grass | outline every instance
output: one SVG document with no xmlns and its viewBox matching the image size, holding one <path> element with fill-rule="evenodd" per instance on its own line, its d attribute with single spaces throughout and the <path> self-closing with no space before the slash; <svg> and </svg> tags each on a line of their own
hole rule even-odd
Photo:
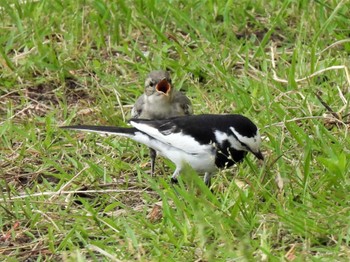
<svg viewBox="0 0 350 262">
<path fill-rule="evenodd" d="M 345 1 L 246 1 L 123 1 L 2 1 L 0 12 L 0 142 L 0 223 L 1 231 L 0 260 L 13 261 L 166 261 L 347 261 L 350 254 L 349 192 L 350 159 L 349 118 L 350 80 L 349 71 L 350 35 L 349 4 Z M 125 139 L 62 131 L 57 126 L 69 124 L 93 124 L 124 125 L 133 103 L 142 92 L 145 75 L 153 69 L 169 69 L 176 88 L 184 90 L 193 102 L 195 113 L 241 113 L 252 119 L 259 127 L 263 137 L 263 151 L 267 161 L 261 165 L 250 155 L 241 165 L 220 172 L 213 181 L 213 194 L 205 187 L 201 178 L 189 170 L 182 175 L 179 186 L 174 187 L 168 182 L 174 167 L 168 160 L 157 159 L 157 177 L 148 176 L 148 149 Z"/>
</svg>

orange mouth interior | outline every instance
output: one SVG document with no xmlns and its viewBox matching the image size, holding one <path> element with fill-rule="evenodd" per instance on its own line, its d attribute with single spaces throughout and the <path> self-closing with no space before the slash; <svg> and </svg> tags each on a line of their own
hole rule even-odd
<svg viewBox="0 0 350 262">
<path fill-rule="evenodd" d="M 164 93 L 162 94 L 168 95 L 168 93 L 169 93 L 171 89 L 171 85 L 169 83 L 166 79 L 164 79 L 160 81 L 156 86 L 156 90 L 159 92 Z"/>
</svg>

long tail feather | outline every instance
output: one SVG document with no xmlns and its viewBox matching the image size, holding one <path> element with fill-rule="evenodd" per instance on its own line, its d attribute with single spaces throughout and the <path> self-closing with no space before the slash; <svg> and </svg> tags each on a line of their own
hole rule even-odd
<svg viewBox="0 0 350 262">
<path fill-rule="evenodd" d="M 136 128 L 119 127 L 111 126 L 102 126 L 84 125 L 78 125 L 74 126 L 62 126 L 59 128 L 66 129 L 79 131 L 92 132 L 103 134 L 118 135 L 123 136 L 130 137 L 134 136 L 135 132 L 137 132 Z"/>
</svg>

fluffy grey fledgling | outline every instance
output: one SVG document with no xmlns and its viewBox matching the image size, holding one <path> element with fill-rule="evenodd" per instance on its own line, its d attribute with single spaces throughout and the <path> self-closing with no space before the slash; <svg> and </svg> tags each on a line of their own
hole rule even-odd
<svg viewBox="0 0 350 262">
<path fill-rule="evenodd" d="M 165 119 L 179 116 L 192 115 L 192 105 L 190 100 L 182 92 L 178 91 L 173 88 L 171 78 L 169 72 L 162 70 L 157 70 L 149 73 L 145 81 L 145 92 L 137 100 L 131 112 L 131 117 L 133 118 L 157 120 Z M 155 159 L 157 154 L 154 149 L 150 148 L 151 166 L 151 175 L 154 175 Z"/>
</svg>

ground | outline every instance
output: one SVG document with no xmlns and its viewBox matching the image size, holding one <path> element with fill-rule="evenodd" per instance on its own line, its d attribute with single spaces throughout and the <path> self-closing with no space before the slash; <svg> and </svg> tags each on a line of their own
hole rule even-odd
<svg viewBox="0 0 350 262">
<path fill-rule="evenodd" d="M 294 1 L 290 0 L 256 1 L 108 1 L 102 0 L 80 1 L 12 1 L 0 2 L 0 187 L 0 259 L 10 261 L 306 261 L 347 261 L 350 254 L 349 193 L 350 156 L 349 121 L 350 77 L 349 70 L 350 38 L 349 1 Z M 150 177 L 148 149 L 126 139 L 60 130 L 58 126 L 72 124 L 118 125 L 126 127 L 132 105 L 143 90 L 143 82 L 148 72 L 157 69 L 170 70 L 175 88 L 186 93 L 193 103 L 194 113 L 239 113 L 251 118 L 259 128 L 263 138 L 262 149 L 266 161 L 259 163 L 249 154 L 242 164 L 220 172 L 214 177 L 211 191 L 204 185 L 201 175 L 189 170 L 183 173 L 178 186 L 172 186 L 169 179 L 175 167 L 167 160 L 157 158 L 156 177 Z"/>
</svg>

